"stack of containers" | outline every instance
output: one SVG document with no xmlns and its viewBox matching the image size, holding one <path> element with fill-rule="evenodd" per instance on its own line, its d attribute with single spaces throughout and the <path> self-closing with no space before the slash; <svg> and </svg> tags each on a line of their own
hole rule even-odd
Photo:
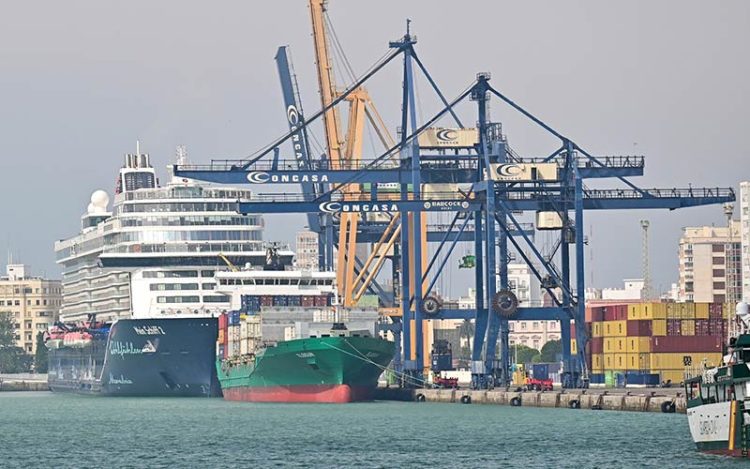
<svg viewBox="0 0 750 469">
<path fill-rule="evenodd" d="M 240 311 L 232 311 L 228 313 L 228 324 L 226 336 L 227 340 L 227 345 L 225 349 L 225 353 L 226 357 L 234 357 L 240 355 L 240 322 L 241 320 Z"/>
<path fill-rule="evenodd" d="M 639 385 L 655 385 L 668 380 L 674 383 L 682 381 L 686 367 L 697 366 L 706 361 L 710 366 L 721 363 L 725 316 L 730 309 L 721 304 L 697 303 L 664 303 L 648 302 L 627 304 L 591 304 L 586 309 L 586 319 L 591 332 L 589 354 L 592 385 L 598 383 L 613 385 L 620 382 Z"/>
<path fill-rule="evenodd" d="M 228 324 L 228 317 L 227 313 L 224 313 L 219 316 L 218 321 L 218 326 L 217 353 L 217 358 L 223 359 L 227 357 L 227 346 L 228 336 L 227 332 Z"/>
</svg>

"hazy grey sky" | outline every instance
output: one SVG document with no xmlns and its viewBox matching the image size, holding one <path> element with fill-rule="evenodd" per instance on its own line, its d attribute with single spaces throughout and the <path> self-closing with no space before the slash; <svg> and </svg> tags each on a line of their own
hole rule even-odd
<svg viewBox="0 0 750 469">
<path fill-rule="evenodd" d="M 123 153 L 133 150 L 138 138 L 160 168 L 172 162 L 175 144 L 186 144 L 192 162 L 247 155 L 286 130 L 273 55 L 278 45 L 291 45 L 307 113 L 319 109 L 307 1 L 248 2 L 144 1 L 5 2 L 0 21 L 0 208 L 0 246 L 39 271 L 59 276 L 52 249 L 53 240 L 74 235 L 91 192 L 101 187 L 111 193 Z M 646 176 L 633 180 L 641 186 L 734 186 L 750 177 L 747 138 L 750 97 L 748 47 L 750 43 L 750 1 L 548 1 L 526 2 L 486 1 L 396 1 L 360 2 L 331 0 L 330 17 L 356 71 L 362 72 L 386 51 L 388 41 L 403 35 L 405 17 L 412 18 L 419 54 L 448 96 L 455 96 L 481 71 L 491 71 L 493 85 L 595 154 L 646 154 Z M 720 206 L 675 211 L 587 212 L 586 233 L 591 232 L 591 266 L 595 286 L 617 285 L 623 277 L 641 276 L 639 218 L 651 220 L 653 278 L 663 287 L 677 278 L 677 245 L 681 226 L 725 223 Z M 512 146 L 528 156 L 550 153 L 556 144 L 495 101 L 492 105 L 492 119 L 503 122 Z M 400 72 L 397 66 L 368 86 L 388 124 L 394 128 L 398 121 Z M 281 226 L 279 218 L 268 217 L 266 239 L 289 239 L 289 226 Z M 425 112 L 432 109 L 426 87 L 420 89 Z M 472 108 L 466 107 L 464 117 L 473 123 Z"/>
</svg>

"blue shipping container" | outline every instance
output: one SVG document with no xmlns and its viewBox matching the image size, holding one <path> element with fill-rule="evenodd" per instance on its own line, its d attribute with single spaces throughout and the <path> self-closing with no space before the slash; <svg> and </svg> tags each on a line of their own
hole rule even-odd
<svg viewBox="0 0 750 469">
<path fill-rule="evenodd" d="M 240 311 L 233 311 L 229 313 L 228 321 L 229 319 L 229 325 L 236 325 L 240 323 Z"/>
<path fill-rule="evenodd" d="M 646 373 L 640 372 L 626 372 L 625 377 L 625 381 L 627 385 L 634 385 L 657 386 L 660 384 L 659 379 L 659 374 Z"/>
<path fill-rule="evenodd" d="M 605 384 L 605 376 L 602 372 L 601 374 L 591 374 L 590 377 L 590 383 L 593 384 Z"/>
<path fill-rule="evenodd" d="M 549 379 L 549 364 L 543 363 L 532 364 L 532 375 L 534 379 L 544 380 Z"/>
<path fill-rule="evenodd" d="M 273 296 L 273 306 L 288 306 L 288 297 L 283 295 Z"/>
</svg>

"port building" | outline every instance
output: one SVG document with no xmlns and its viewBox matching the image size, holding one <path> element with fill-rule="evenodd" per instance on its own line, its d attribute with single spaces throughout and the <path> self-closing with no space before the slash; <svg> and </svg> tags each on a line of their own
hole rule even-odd
<svg viewBox="0 0 750 469">
<path fill-rule="evenodd" d="M 22 264 L 8 264 L 6 268 L 6 275 L 0 278 L 0 314 L 8 314 L 13 319 L 15 331 L 14 336 L 17 346 L 23 348 L 26 353 L 36 353 L 36 337 L 39 332 L 45 332 L 57 320 L 62 301 L 62 288 L 60 280 L 52 280 L 32 275 L 30 266 Z"/>
</svg>

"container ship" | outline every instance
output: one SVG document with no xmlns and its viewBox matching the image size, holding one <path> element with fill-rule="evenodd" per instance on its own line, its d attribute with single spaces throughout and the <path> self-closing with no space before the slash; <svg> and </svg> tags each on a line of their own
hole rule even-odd
<svg viewBox="0 0 750 469">
<path fill-rule="evenodd" d="M 135 154 L 127 154 L 117 178 L 114 200 L 110 211 L 108 194 L 102 190 L 95 191 L 81 222 L 81 231 L 76 235 L 55 243 L 56 256 L 63 273 L 63 301 L 59 327 L 50 331 L 49 384 L 52 391 L 129 395 L 158 395 L 201 396 L 220 395 L 215 365 L 215 355 L 219 316 L 230 309 L 230 296 L 216 291 L 215 271 L 226 269 L 226 261 L 242 265 L 265 266 L 266 252 L 262 242 L 263 220 L 257 215 L 242 216 L 236 213 L 236 201 L 253 197 L 248 190 L 197 184 L 192 180 L 172 177 L 165 187 L 160 186 L 149 156 L 137 149 Z M 294 254 L 287 250 L 277 254 L 282 262 L 291 263 Z M 178 163 L 185 163 L 186 154 L 181 147 L 178 151 Z"/>
<path fill-rule="evenodd" d="M 378 337 L 375 329 L 378 318 L 377 309 L 338 309 L 335 305 L 335 273 L 292 270 L 238 270 L 216 274 L 217 290 L 232 294 L 234 311 L 220 318 L 218 355 L 216 365 L 224 398 L 229 400 L 259 402 L 301 402 L 344 403 L 371 399 L 379 377 L 391 362 L 395 352 L 394 343 Z"/>
<path fill-rule="evenodd" d="M 702 365 L 694 367 L 697 371 L 690 373 L 684 384 L 687 401 L 687 415 L 691 435 L 698 449 L 703 452 L 747 458 L 750 448 L 750 313 L 747 303 L 740 303 L 736 308 L 736 319 L 732 322 L 736 330 L 729 334 L 727 354 L 722 365 L 713 367 Z"/>
</svg>

